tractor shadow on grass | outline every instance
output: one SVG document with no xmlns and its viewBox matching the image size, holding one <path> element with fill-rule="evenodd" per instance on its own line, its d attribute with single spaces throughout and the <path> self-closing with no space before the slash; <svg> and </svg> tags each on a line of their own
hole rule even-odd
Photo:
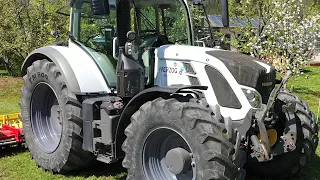
<svg viewBox="0 0 320 180">
<path fill-rule="evenodd" d="M 99 163 L 99 162 L 94 166 L 90 168 L 80 172 L 81 173 L 77 172 L 71 173 L 66 175 L 67 177 L 80 176 L 84 178 L 88 178 L 93 176 L 98 178 L 101 177 L 105 177 L 112 176 L 113 179 L 120 180 L 125 180 L 126 178 L 126 169 L 122 167 L 122 161 L 120 161 L 113 164 L 107 165 L 109 164 Z M 248 176 L 244 179 L 247 180 L 318 180 L 320 176 L 320 158 L 317 154 L 311 161 L 306 168 L 303 169 L 297 176 L 293 178 L 281 179 L 261 178 L 252 176 Z"/>
<path fill-rule="evenodd" d="M 109 176 L 116 180 L 125 180 L 126 178 L 127 171 L 126 169 L 122 167 L 122 160 L 118 160 L 120 161 L 110 164 L 106 164 L 101 162 L 97 162 L 92 166 L 88 168 L 81 171 L 79 171 L 71 172 L 65 175 L 67 177 L 71 177 L 75 176 L 80 177 L 78 176 L 85 178 L 85 179 L 93 176 L 98 178 L 101 177 L 107 177 Z"/>
<path fill-rule="evenodd" d="M 306 166 L 308 167 L 303 168 L 297 176 L 285 179 L 276 179 L 262 178 L 251 176 L 247 176 L 245 180 L 319 180 L 320 178 L 320 170 L 319 172 L 320 166 L 320 159 L 319 155 L 315 155 L 312 159 L 311 162 Z M 318 147 L 318 151 L 319 153 L 319 149 Z"/>
<path fill-rule="evenodd" d="M 113 179 L 120 180 L 125 180 L 126 178 L 126 174 L 127 170 L 126 169 L 122 167 L 122 160 L 119 160 L 119 161 L 113 164 L 106 164 L 98 162 L 93 166 L 80 172 L 76 172 L 70 173 L 66 175 L 67 177 L 80 176 L 84 178 L 88 178 L 93 176 L 98 178 L 101 177 L 105 177 L 112 176 Z M 245 179 L 246 180 L 316 180 L 320 179 L 320 159 L 319 155 L 315 155 L 311 161 L 306 168 L 305 168 L 295 177 L 294 178 L 282 179 L 261 178 L 248 175 Z"/>
<path fill-rule="evenodd" d="M 316 180 L 320 179 L 320 161 L 319 146 L 317 150 L 318 152 L 318 154 L 313 157 L 311 161 L 307 166 L 307 167 L 302 170 L 297 178 L 293 180 Z"/>
<path fill-rule="evenodd" d="M 84 178 L 84 179 L 92 177 L 101 178 L 107 177 L 109 176 L 116 180 L 125 180 L 126 178 L 126 174 L 127 170 L 126 169 L 122 167 L 122 159 L 117 162 L 112 164 L 106 164 L 98 162 L 94 165 L 89 168 L 79 171 L 71 172 L 65 175 L 66 177 L 70 177 L 79 176 Z M 318 153 L 319 155 L 315 155 L 312 159 L 311 161 L 306 168 L 305 168 L 299 173 L 297 177 L 293 178 L 288 178 L 288 180 L 316 180 L 320 179 L 320 165 L 319 148 L 318 149 Z M 27 149 L 22 146 L 14 146 L 12 147 L 1 148 L 0 151 L 0 158 L 14 156 L 16 155 L 27 151 Z M 260 178 L 252 176 L 247 176 L 245 180 L 281 180 L 279 179 L 274 179 Z"/>
<path fill-rule="evenodd" d="M 4 147 L 0 147 L 0 158 L 11 156 L 13 156 L 27 151 L 27 149 L 23 146 L 17 145 L 19 146 L 12 146 Z"/>
</svg>

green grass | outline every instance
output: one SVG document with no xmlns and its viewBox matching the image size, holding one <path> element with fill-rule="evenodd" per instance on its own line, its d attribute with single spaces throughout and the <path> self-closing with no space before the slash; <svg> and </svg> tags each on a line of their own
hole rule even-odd
<svg viewBox="0 0 320 180">
<path fill-rule="evenodd" d="M 48 180 L 76 180 L 80 179 L 97 180 L 125 179 L 125 171 L 121 166 L 121 162 L 112 165 L 98 164 L 86 170 L 65 175 L 53 175 L 48 172 L 44 172 L 41 168 L 37 168 L 35 161 L 30 159 L 30 153 L 22 148 L 15 147 L 11 148 L 0 150 L 0 179 L 9 180 L 13 179 L 34 180 Z M 294 92 L 300 95 L 303 99 L 307 101 L 311 109 L 317 114 L 318 106 L 320 95 L 320 68 L 309 68 L 304 71 L 304 74 L 293 78 L 290 81 L 288 87 L 294 86 Z M 20 112 L 18 103 L 20 99 L 20 87 L 22 86 L 22 82 L 21 78 L 1 77 L 1 71 L 0 73 L 0 114 L 13 113 Z M 305 180 L 311 180 L 320 179 L 320 146 L 317 150 L 317 155 L 306 169 L 303 170 L 300 174 L 300 179 Z M 275 166 L 270 168 L 276 168 Z"/>
<path fill-rule="evenodd" d="M 310 108 L 316 115 L 320 115 L 318 111 L 319 111 L 320 95 L 320 67 L 311 67 L 309 68 L 304 70 L 302 75 L 292 77 L 289 82 L 287 88 L 290 89 L 293 85 L 294 87 L 294 93 L 296 93 L 303 99 L 307 102 Z"/>
</svg>

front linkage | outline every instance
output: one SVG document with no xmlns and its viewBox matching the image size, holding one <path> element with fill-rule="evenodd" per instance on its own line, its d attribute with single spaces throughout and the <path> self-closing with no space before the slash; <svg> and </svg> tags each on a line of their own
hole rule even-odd
<svg viewBox="0 0 320 180">
<path fill-rule="evenodd" d="M 296 109 L 295 110 L 296 105 L 295 103 L 291 103 L 282 107 L 282 111 L 287 115 L 285 124 L 285 128 L 283 136 L 281 136 L 279 141 L 276 145 L 272 151 L 271 149 L 270 142 L 267 131 L 265 125 L 265 120 L 268 120 L 269 114 L 271 109 L 274 108 L 277 97 L 284 85 L 286 84 L 292 73 L 291 71 L 288 71 L 286 75 L 282 80 L 279 86 L 275 87 L 271 93 L 268 101 L 267 105 L 263 104 L 261 109 L 258 110 L 255 114 L 256 122 L 259 128 L 260 142 L 257 135 L 252 135 L 250 138 L 253 144 L 251 156 L 256 157 L 259 162 L 267 161 L 272 160 L 273 156 L 293 151 L 296 149 L 297 132 L 295 115 Z"/>
</svg>

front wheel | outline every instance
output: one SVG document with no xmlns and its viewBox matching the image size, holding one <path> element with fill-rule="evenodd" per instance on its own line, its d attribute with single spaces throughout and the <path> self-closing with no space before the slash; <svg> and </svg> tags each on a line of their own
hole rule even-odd
<svg viewBox="0 0 320 180">
<path fill-rule="evenodd" d="M 193 101 L 182 102 L 175 99 L 164 99 L 160 98 L 146 103 L 132 116 L 130 125 L 126 128 L 125 133 L 127 137 L 122 147 L 126 155 L 123 161 L 123 166 L 128 169 L 127 180 L 179 180 L 228 179 L 237 179 L 241 173 L 240 169 L 235 162 L 235 147 L 231 127 L 228 133 L 225 127 L 227 119 L 218 116 L 218 112 L 213 112 L 199 101 L 192 99 Z"/>
</svg>

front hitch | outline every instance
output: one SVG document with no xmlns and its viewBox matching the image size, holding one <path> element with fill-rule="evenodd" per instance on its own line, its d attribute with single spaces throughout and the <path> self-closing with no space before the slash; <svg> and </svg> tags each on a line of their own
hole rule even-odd
<svg viewBox="0 0 320 180">
<path fill-rule="evenodd" d="M 275 147 L 273 151 L 274 156 L 289 152 L 293 151 L 296 149 L 297 131 L 296 122 L 296 118 L 294 113 L 296 112 L 296 105 L 295 103 L 291 103 L 287 105 L 285 105 L 282 107 L 282 111 L 286 114 L 286 122 L 284 131 L 283 136 L 281 136 L 279 141 Z"/>
<path fill-rule="evenodd" d="M 274 105 L 277 97 L 281 89 L 286 84 L 288 80 L 291 76 L 292 72 L 288 71 L 286 75 L 282 80 L 282 81 L 279 86 L 274 88 L 270 95 L 267 105 L 263 104 L 261 108 L 255 113 L 255 117 L 259 128 L 260 140 L 259 142 L 257 135 L 252 135 L 250 138 L 253 145 L 252 150 L 254 151 L 251 155 L 252 157 L 256 157 L 260 163 L 261 162 L 271 160 L 272 158 L 271 150 L 270 145 L 268 134 L 264 123 L 264 119 L 267 117 L 268 113 L 270 110 Z M 290 129 L 285 133 L 285 135 L 281 137 L 284 142 L 288 142 L 289 143 L 284 143 L 282 151 L 280 147 L 275 149 L 279 149 L 276 154 L 287 151 L 287 150 L 284 146 L 284 145 L 288 146 L 290 150 L 295 149 L 295 147 L 292 147 L 292 141 L 287 141 L 288 137 L 287 138 L 287 133 L 290 133 L 290 137 L 293 133 L 293 139 L 296 139 L 296 134 L 293 127 L 287 122 L 286 125 L 286 129 Z M 290 105 L 290 107 L 284 107 L 283 110 L 284 111 L 288 112 L 289 111 L 291 112 L 293 108 L 291 107 L 294 106 L 295 108 L 295 105 Z M 286 118 L 290 121 L 292 118 L 288 117 Z M 291 114 L 293 113 L 288 113 Z"/>
</svg>

